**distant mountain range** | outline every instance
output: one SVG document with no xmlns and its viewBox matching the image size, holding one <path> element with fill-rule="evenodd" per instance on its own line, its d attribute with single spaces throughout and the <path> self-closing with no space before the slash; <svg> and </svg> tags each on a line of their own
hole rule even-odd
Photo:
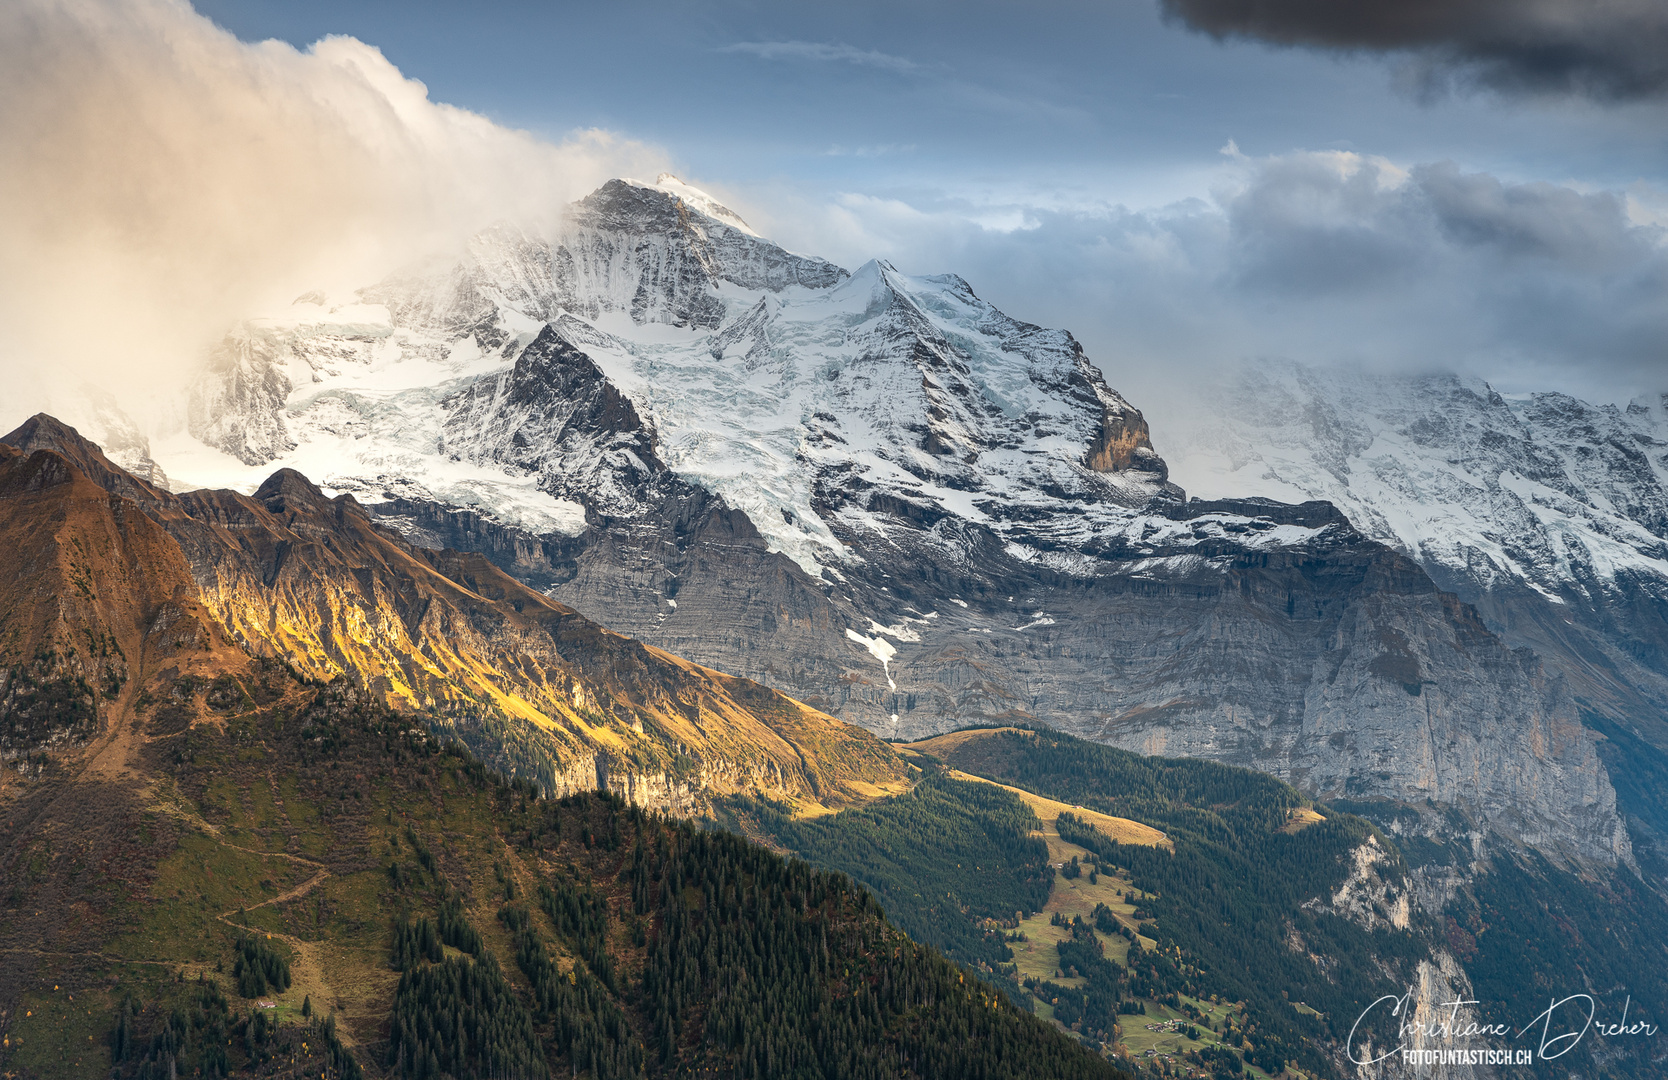
<svg viewBox="0 0 1668 1080">
<path fill-rule="evenodd" d="M 1668 831 L 1668 657 L 1668 398 L 1601 407 L 1555 392 L 1505 397 L 1484 383 L 1452 376 L 1377 376 L 1269 363 L 1246 366 L 1202 396 L 1204 422 L 1178 435 L 1189 473 L 1219 490 L 1284 500 L 1324 499 L 1341 509 L 1359 531 L 1414 558 L 1437 584 L 1475 607 L 1484 622 L 1510 646 L 1531 648 L 1548 669 L 1563 678 L 1586 723 L 1607 736 L 1600 747 L 1618 780 L 1633 830 L 1658 849 Z M 1668 873 L 1658 854 L 1651 865 L 1660 880 Z"/>
</svg>

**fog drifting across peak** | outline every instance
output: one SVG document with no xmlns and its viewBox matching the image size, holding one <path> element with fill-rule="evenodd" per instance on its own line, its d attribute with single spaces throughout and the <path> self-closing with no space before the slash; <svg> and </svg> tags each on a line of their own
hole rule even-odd
<svg viewBox="0 0 1668 1080">
<path fill-rule="evenodd" d="M 888 257 L 911 274 L 952 270 L 1013 317 L 1074 332 L 1110 382 L 1147 413 L 1161 454 L 1167 425 L 1188 409 L 1197 387 L 1223 365 L 1262 357 L 1387 372 L 1461 371 L 1514 390 L 1562 390 L 1605 402 L 1668 390 L 1668 249 L 1652 189 L 1593 191 L 1560 184 L 1513 182 L 1444 162 L 1398 163 L 1354 152 L 1308 151 L 1263 157 L 1226 154 L 1207 195 L 1152 208 L 975 204 L 946 197 L 936 205 L 853 195 L 819 208 L 770 191 L 745 206 L 750 221 L 791 248 L 814 251 L 851 266 L 859 255 Z"/>
<path fill-rule="evenodd" d="M 0 6 L 0 294 L 1 425 L 64 401 L 85 383 L 116 393 L 130 409 L 148 390 L 171 389 L 232 322 L 318 287 L 346 291 L 501 218 L 537 226 L 612 175 L 654 174 L 667 164 L 659 153 L 600 131 L 579 133 L 558 146 L 428 98 L 424 84 L 403 76 L 376 48 L 351 38 L 329 37 L 303 52 L 281 42 L 242 43 L 177 0 L 20 0 Z"/>
</svg>

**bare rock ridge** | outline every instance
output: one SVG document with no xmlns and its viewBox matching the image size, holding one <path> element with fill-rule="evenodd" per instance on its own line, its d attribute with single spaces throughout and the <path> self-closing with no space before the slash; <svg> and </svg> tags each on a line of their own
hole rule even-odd
<svg viewBox="0 0 1668 1080">
<path fill-rule="evenodd" d="M 199 397 L 227 404 L 206 414 L 199 436 L 237 456 L 249 446 L 216 431 L 278 431 L 261 466 L 303 465 L 327 491 L 354 493 L 375 517 L 418 543 L 468 544 L 597 622 L 691 659 L 762 683 L 885 736 L 917 737 L 976 722 L 1032 721 L 1147 753 L 1194 754 L 1267 770 L 1317 795 L 1452 806 L 1473 823 L 1555 851 L 1611 861 L 1630 857 L 1609 774 L 1563 680 L 1507 646 L 1411 559 L 1360 533 L 1330 505 L 1247 500 L 1188 502 L 1155 448 L 1141 412 L 1113 390 L 1072 335 L 1011 319 L 956 276 L 912 277 L 881 261 L 847 272 L 781 250 L 703 194 L 665 177 L 653 185 L 616 180 L 574 206 L 568 223 L 547 238 L 503 227 L 479 235 L 460 256 L 403 274 L 335 307 L 310 301 L 237 333 L 262 344 L 233 372 L 207 371 Z M 294 388 L 256 418 L 225 415 L 278 373 Z"/>
<path fill-rule="evenodd" d="M 538 476 L 540 489 L 559 497 L 584 499 L 588 509 L 594 513 L 632 515 L 654 496 L 650 489 L 666 479 L 666 470 L 656 453 L 653 435 L 645 426 L 631 400 L 620 393 L 587 356 L 547 325 L 519 355 L 509 372 L 475 381 L 446 400 L 447 414 L 440 447 L 451 456 L 479 463 L 507 465 Z"/>
<path fill-rule="evenodd" d="M 0 525 L 10 543 L 3 550 L 7 636 L 0 670 L 0 735 L 9 758 L 53 739 L 85 741 L 135 722 L 145 700 L 179 696 L 180 678 L 240 679 L 258 656 L 280 661 L 303 679 L 348 678 L 389 702 L 480 748 L 488 758 L 557 792 L 607 787 L 645 805 L 688 811 L 716 793 L 744 790 L 835 805 L 895 781 L 905 770 L 895 754 L 875 737 L 746 680 L 720 674 L 610 632 L 508 576 L 477 554 L 413 549 L 376 523 L 351 496 L 329 497 L 296 470 L 279 469 L 251 497 L 222 490 L 172 495 L 128 476 L 70 428 L 38 416 L 0 443 Z"/>
</svg>

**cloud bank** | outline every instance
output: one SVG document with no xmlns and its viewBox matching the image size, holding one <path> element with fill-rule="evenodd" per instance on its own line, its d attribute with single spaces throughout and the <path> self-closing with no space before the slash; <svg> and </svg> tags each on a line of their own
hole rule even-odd
<svg viewBox="0 0 1668 1080">
<path fill-rule="evenodd" d="M 403 76 L 377 49 L 350 38 L 327 38 L 303 52 L 279 42 L 243 44 L 177 0 L 16 0 L 0 6 L 0 365 L 0 424 L 7 424 L 91 384 L 133 403 L 148 389 L 173 386 L 235 319 L 283 304 L 308 289 L 360 287 L 394 267 L 502 218 L 538 224 L 612 175 L 654 173 L 665 164 L 655 152 L 599 132 L 583 133 L 558 146 L 429 99 L 424 84 Z"/>
<path fill-rule="evenodd" d="M 1655 0 L 1230 0 L 1162 0 L 1165 12 L 1195 29 L 1217 36 L 1259 39 L 1279 44 L 1355 50 L 1411 52 L 1417 56 L 1421 78 L 1428 84 L 1454 80 L 1473 82 L 1506 92 L 1575 93 L 1606 99 L 1658 97 L 1668 94 L 1668 5 Z"/>
<path fill-rule="evenodd" d="M 944 204 L 927 210 L 899 200 L 848 195 L 828 209 L 783 204 L 749 216 L 792 244 L 852 263 L 873 254 L 890 257 L 909 272 L 959 272 L 981 294 L 1019 319 L 1072 330 L 1113 383 L 1153 414 L 1184 403 L 1204 373 L 1241 360 L 1270 358 L 1398 372 L 1464 371 L 1508 389 L 1561 389 L 1607 400 L 1668 390 L 1668 236 L 1647 197 L 1543 183 L 1515 183 L 1441 162 L 1402 167 L 1381 158 L 1342 152 L 1300 152 L 1270 158 L 1227 158 L 1211 196 L 1150 210 Z"/>
</svg>

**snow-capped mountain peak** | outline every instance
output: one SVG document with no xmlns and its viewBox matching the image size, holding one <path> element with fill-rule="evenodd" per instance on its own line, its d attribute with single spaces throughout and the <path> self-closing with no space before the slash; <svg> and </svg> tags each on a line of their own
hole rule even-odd
<svg viewBox="0 0 1668 1080">
<path fill-rule="evenodd" d="M 1594 750 L 1566 702 L 1396 554 L 1364 539 L 1328 505 L 1284 506 L 1243 498 L 1187 504 L 1152 444 L 1144 416 L 1115 391 L 1069 333 L 1028 324 L 997 310 L 959 276 L 913 276 L 882 260 L 850 272 L 755 236 L 722 207 L 663 182 L 612 181 L 573 205 L 563 227 L 546 237 L 507 225 L 484 231 L 456 255 L 361 290 L 358 310 L 308 303 L 230 334 L 195 389 L 189 441 L 152 449 L 176 481 L 252 489 L 278 466 L 296 467 L 329 492 L 354 492 L 380 520 L 427 546 L 478 550 L 616 630 L 773 686 L 889 734 L 923 733 L 976 720 L 1045 720 L 1136 750 L 1221 758 L 1272 769 L 1327 793 L 1455 802 L 1515 830 L 1613 857 L 1626 848 Z M 1378 435 L 1337 417 L 1339 474 Z M 1532 793 L 1555 788 L 1560 808 L 1548 813 Z"/>
<path fill-rule="evenodd" d="M 192 399 L 193 434 L 252 468 L 324 454 L 323 484 L 371 499 L 420 493 L 477 507 L 505 524 L 548 529 L 552 520 L 575 521 L 573 506 L 615 519 L 643 511 L 657 472 L 667 470 L 742 509 L 772 544 L 813 574 L 851 558 L 830 523 L 885 531 L 894 510 L 977 521 L 1047 547 L 1125 525 L 1131 512 L 1155 497 L 1176 498 L 1138 412 L 1110 388 L 1070 334 L 1016 321 L 985 302 L 959 276 L 913 277 L 873 260 L 852 274 L 823 260 L 794 255 L 754 233 L 735 213 L 673 176 L 652 184 L 616 179 L 575 204 L 565 228 L 549 240 L 506 224 L 483 232 L 458 256 L 364 289 L 351 309 L 298 304 L 280 320 L 251 322 L 230 336 Z M 206 475 L 185 464 L 184 476 L 249 485 L 256 476 Z M 557 501 L 544 507 L 528 496 L 529 485 Z"/>
<path fill-rule="evenodd" d="M 679 200 L 688 208 L 724 224 L 737 229 L 751 236 L 760 236 L 738 214 L 705 192 L 686 183 L 672 173 L 660 173 L 652 185 L 628 179 L 623 182 L 646 188 L 650 188 L 670 194 Z"/>
</svg>

